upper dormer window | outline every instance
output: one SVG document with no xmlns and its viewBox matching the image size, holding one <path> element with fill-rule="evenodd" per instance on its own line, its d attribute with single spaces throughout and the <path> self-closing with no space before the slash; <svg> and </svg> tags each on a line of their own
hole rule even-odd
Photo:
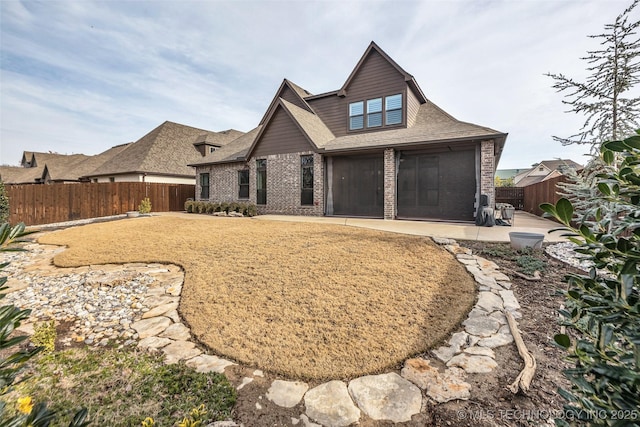
<svg viewBox="0 0 640 427">
<path fill-rule="evenodd" d="M 367 127 L 377 127 L 382 126 L 382 98 L 377 98 L 375 99 L 367 100 Z"/>
<path fill-rule="evenodd" d="M 358 102 L 354 102 L 349 105 L 349 122 L 350 130 L 355 130 L 364 128 L 364 104 L 363 100 Z"/>
<path fill-rule="evenodd" d="M 395 95 L 385 97 L 386 125 L 398 124 L 402 124 L 402 94 L 397 94 Z"/>
<path fill-rule="evenodd" d="M 384 104 L 382 97 L 370 99 L 366 101 L 366 112 L 365 109 L 365 101 L 360 101 L 349 103 L 349 130 L 358 130 L 366 128 L 371 128 L 401 124 L 403 119 L 402 108 L 402 94 L 397 94 L 384 97 Z"/>
</svg>

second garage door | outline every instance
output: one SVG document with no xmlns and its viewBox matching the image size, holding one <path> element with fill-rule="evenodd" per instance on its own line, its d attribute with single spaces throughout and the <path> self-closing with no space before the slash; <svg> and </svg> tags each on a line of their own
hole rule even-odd
<svg viewBox="0 0 640 427">
<path fill-rule="evenodd" d="M 476 159 L 475 148 L 461 151 L 431 152 L 401 152 L 397 180 L 397 214 L 398 218 L 415 219 L 430 219 L 460 221 L 474 221 L 474 206 L 476 194 Z"/>
</svg>

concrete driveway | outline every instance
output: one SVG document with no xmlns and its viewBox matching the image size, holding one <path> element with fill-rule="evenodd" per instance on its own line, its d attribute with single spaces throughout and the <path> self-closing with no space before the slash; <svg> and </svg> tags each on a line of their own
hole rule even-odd
<svg viewBox="0 0 640 427">
<path fill-rule="evenodd" d="M 334 217 L 315 217 L 276 215 L 262 215 L 253 218 L 257 220 L 264 220 L 326 223 L 374 229 L 405 234 L 457 239 L 458 240 L 474 240 L 492 242 L 509 242 L 509 232 L 526 232 L 544 234 L 544 242 L 555 242 L 566 241 L 561 232 L 548 233 L 551 229 L 559 228 L 561 224 L 521 211 L 516 211 L 512 226 L 479 227 L 472 224 L 462 223 L 433 222 L 423 221 L 393 220 Z"/>
</svg>

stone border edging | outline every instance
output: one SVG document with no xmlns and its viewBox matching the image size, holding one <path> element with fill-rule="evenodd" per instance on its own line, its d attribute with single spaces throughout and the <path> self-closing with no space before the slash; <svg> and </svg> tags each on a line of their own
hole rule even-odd
<svg viewBox="0 0 640 427">
<path fill-rule="evenodd" d="M 474 278 L 479 287 L 478 300 L 463 324 L 464 330 L 453 334 L 446 345 L 430 352 L 446 366 L 443 373 L 426 358 L 415 358 L 406 360 L 400 374 L 393 372 L 356 378 L 347 383 L 336 380 L 321 384 L 311 389 L 305 382 L 277 380 L 273 381 L 265 397 L 278 406 L 292 408 L 304 400 L 305 413 L 299 419 L 291 418 L 296 423 L 302 421 L 305 426 L 320 426 L 311 420 L 327 426 L 347 426 L 359 421 L 362 413 L 375 420 L 409 421 L 424 408 L 422 389 L 429 398 L 438 403 L 469 399 L 471 386 L 465 380 L 467 373 L 488 373 L 497 367 L 493 349 L 514 342 L 503 312 L 508 311 L 516 318 L 520 318 L 519 305 L 512 291 L 509 277 L 499 271 L 497 264 L 472 254 L 471 250 L 461 247 L 453 239 L 431 238 L 439 245 L 454 255 Z M 168 280 L 162 280 L 163 273 L 175 272 L 174 265 L 144 264 L 123 264 L 120 268 L 153 275 L 160 283 L 149 287 L 140 302 L 143 312 L 140 318 L 130 324 L 138 348 L 165 353 L 165 363 L 176 363 L 182 361 L 199 372 L 215 372 L 224 374 L 225 368 L 236 363 L 215 356 L 205 354 L 191 338 L 190 330 L 181 320 L 177 310 L 185 273 L 179 268 L 182 279 L 176 280 L 175 274 Z M 236 389 L 240 390 L 254 379 L 246 377 Z M 233 422 L 217 422 L 213 426 L 235 426 Z M 263 376 L 262 371 L 256 370 L 253 376 Z M 99 271 L 101 266 L 93 266 L 94 271 Z M 88 267 L 81 267 L 77 270 L 86 271 Z M 63 269 L 67 272 L 74 269 Z"/>
</svg>

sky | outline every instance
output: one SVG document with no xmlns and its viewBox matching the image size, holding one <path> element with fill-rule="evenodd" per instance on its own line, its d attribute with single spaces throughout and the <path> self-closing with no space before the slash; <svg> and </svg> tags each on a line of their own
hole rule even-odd
<svg viewBox="0 0 640 427">
<path fill-rule="evenodd" d="M 498 169 L 526 168 L 542 160 L 566 158 L 585 164 L 587 146 L 563 146 L 551 136 L 567 137 L 580 131 L 585 118 L 568 112 L 547 73 L 562 73 L 580 80 L 587 77 L 585 52 L 599 48 L 598 41 L 586 36 L 601 33 L 632 0 L 526 0 L 496 1 L 474 0 L 425 1 L 226 0 L 34 1 L 0 0 L 0 164 L 18 165 L 24 151 L 97 154 L 119 144 L 136 141 L 166 120 L 217 132 L 231 128 L 247 132 L 256 126 L 285 77 L 314 94 L 340 89 L 372 40 L 417 80 L 427 98 L 458 119 L 509 133 Z"/>
</svg>

